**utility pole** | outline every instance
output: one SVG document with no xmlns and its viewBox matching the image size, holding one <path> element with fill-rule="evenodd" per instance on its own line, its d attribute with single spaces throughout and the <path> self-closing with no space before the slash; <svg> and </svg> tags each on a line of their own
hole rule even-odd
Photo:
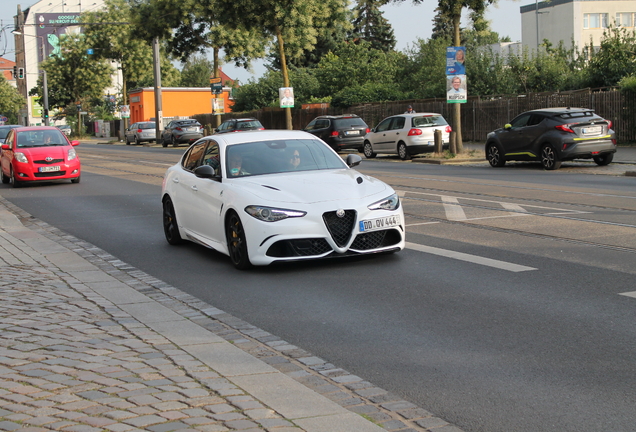
<svg viewBox="0 0 636 432">
<path fill-rule="evenodd" d="M 156 143 L 160 143 L 161 141 L 163 125 L 162 111 L 161 76 L 160 57 L 159 40 L 156 36 L 152 41 L 153 47 L 153 62 L 154 84 L 155 106 L 155 119 L 156 139 Z"/>
</svg>

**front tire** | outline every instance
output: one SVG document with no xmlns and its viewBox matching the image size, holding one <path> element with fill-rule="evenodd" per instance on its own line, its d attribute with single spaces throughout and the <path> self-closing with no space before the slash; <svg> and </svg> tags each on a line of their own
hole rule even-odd
<svg viewBox="0 0 636 432">
<path fill-rule="evenodd" d="M 162 145 L 164 148 L 167 147 L 168 143 L 168 141 L 164 138 L 163 137 L 162 144 Z"/>
<path fill-rule="evenodd" d="M 498 145 L 494 143 L 489 143 L 487 146 L 486 153 L 487 159 L 489 163 L 492 167 L 503 167 L 506 162 L 503 153 Z"/>
<path fill-rule="evenodd" d="M 230 258 L 236 269 L 243 270 L 249 268 L 251 265 L 248 254 L 245 232 L 239 217 L 234 211 L 229 216 L 226 223 L 226 231 L 227 245 Z"/>
<path fill-rule="evenodd" d="M 613 159 L 614 154 L 612 153 L 609 153 L 594 157 L 593 159 L 596 164 L 600 166 L 605 166 L 611 163 Z"/>
<path fill-rule="evenodd" d="M 560 168 L 562 162 L 558 158 L 557 154 L 554 148 L 549 144 L 545 144 L 541 150 L 541 161 L 542 165 L 545 170 L 556 170 Z"/>
<path fill-rule="evenodd" d="M 125 141 L 126 145 L 130 145 L 131 144 L 127 136 L 126 135 Z"/>
<path fill-rule="evenodd" d="M 13 168 L 11 168 L 10 182 L 12 187 L 15 188 L 20 188 L 22 185 L 20 181 L 16 179 L 15 174 Z"/>
<path fill-rule="evenodd" d="M 408 150 L 406 144 L 402 142 L 400 142 L 399 144 L 398 142 L 397 153 L 401 160 L 408 160 L 410 159 L 410 155 L 408 154 Z"/>
<path fill-rule="evenodd" d="M 0 174 L 1 180 L 3 184 L 9 184 L 10 182 L 10 177 L 6 176 L 2 170 L 0 168 Z"/>
<path fill-rule="evenodd" d="M 71 183 L 75 184 L 80 183 L 81 177 L 82 176 L 79 176 L 76 178 L 71 179 Z"/>
<path fill-rule="evenodd" d="M 141 145 L 141 140 L 140 142 L 139 137 L 136 137 L 135 140 L 135 144 L 137 145 Z"/>
<path fill-rule="evenodd" d="M 375 158 L 377 154 L 374 152 L 372 146 L 370 142 L 366 141 L 363 146 L 363 152 L 365 157 L 371 159 L 371 158 Z"/>
<path fill-rule="evenodd" d="M 167 241 L 170 245 L 178 245 L 183 243 L 183 239 L 181 238 L 175 212 L 174 207 L 170 198 L 165 198 L 163 202 L 163 225 L 165 237 Z"/>
</svg>

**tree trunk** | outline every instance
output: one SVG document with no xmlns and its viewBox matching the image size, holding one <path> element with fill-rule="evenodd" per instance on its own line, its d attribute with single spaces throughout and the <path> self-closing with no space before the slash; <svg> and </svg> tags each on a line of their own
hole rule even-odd
<svg viewBox="0 0 636 432">
<path fill-rule="evenodd" d="M 276 25 L 276 32 L 279 50 L 280 59 L 281 63 L 281 69 L 283 77 L 283 87 L 290 87 L 289 79 L 284 48 L 284 43 L 282 34 L 279 27 Z M 285 115 L 286 119 L 286 126 L 288 130 L 293 130 L 291 108 L 287 107 Z"/>
<path fill-rule="evenodd" d="M 456 149 L 457 153 L 463 153 L 463 145 L 461 127 L 461 104 L 457 103 L 453 103 L 453 108 L 452 114 L 453 120 L 453 129 L 456 133 Z M 453 43 L 455 47 L 460 46 L 461 42 L 460 35 L 460 30 L 461 8 L 457 14 L 453 15 Z"/>
<path fill-rule="evenodd" d="M 219 48 L 214 46 L 213 51 L 213 63 L 214 77 L 216 78 L 220 77 L 219 66 Z M 214 115 L 215 119 L 215 125 L 217 129 L 221 124 L 221 115 Z M 218 94 L 216 93 L 215 92 L 214 98 L 218 98 Z"/>
</svg>

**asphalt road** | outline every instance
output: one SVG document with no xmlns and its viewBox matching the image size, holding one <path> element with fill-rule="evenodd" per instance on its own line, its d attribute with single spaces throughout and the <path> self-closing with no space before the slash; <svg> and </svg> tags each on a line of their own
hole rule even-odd
<svg viewBox="0 0 636 432">
<path fill-rule="evenodd" d="M 408 249 L 390 256 L 279 265 L 243 272 L 235 271 L 226 257 L 196 245 L 168 246 L 161 228 L 160 184 L 163 171 L 180 156 L 184 149 L 83 145 L 77 148 L 84 166 L 81 184 L 38 185 L 13 190 L 1 184 L 0 194 L 39 219 L 94 244 L 134 266 L 403 397 L 466 431 L 636 431 L 636 283 L 636 178 L 588 174 L 582 166 L 547 172 L 532 166 L 503 168 L 431 166 L 425 164 L 367 161 L 359 169 L 378 176 L 402 192 L 406 215 Z"/>
</svg>

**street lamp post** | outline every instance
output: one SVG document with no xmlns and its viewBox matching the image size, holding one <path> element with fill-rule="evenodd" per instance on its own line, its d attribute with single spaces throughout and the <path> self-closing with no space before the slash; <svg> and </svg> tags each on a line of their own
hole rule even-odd
<svg viewBox="0 0 636 432">
<path fill-rule="evenodd" d="M 41 70 L 43 79 L 42 81 L 43 89 L 43 109 L 44 123 L 46 126 L 50 126 L 48 114 L 49 110 L 48 93 L 48 88 L 47 75 L 46 70 L 43 69 Z M 44 42 L 44 37 L 42 36 L 23 34 L 25 33 L 15 30 L 11 32 L 16 35 L 29 36 L 39 38 L 41 39 L 41 43 L 40 48 L 42 53 L 41 57 L 43 61 L 45 59 Z M 39 63 L 37 68 L 40 68 Z"/>
</svg>

